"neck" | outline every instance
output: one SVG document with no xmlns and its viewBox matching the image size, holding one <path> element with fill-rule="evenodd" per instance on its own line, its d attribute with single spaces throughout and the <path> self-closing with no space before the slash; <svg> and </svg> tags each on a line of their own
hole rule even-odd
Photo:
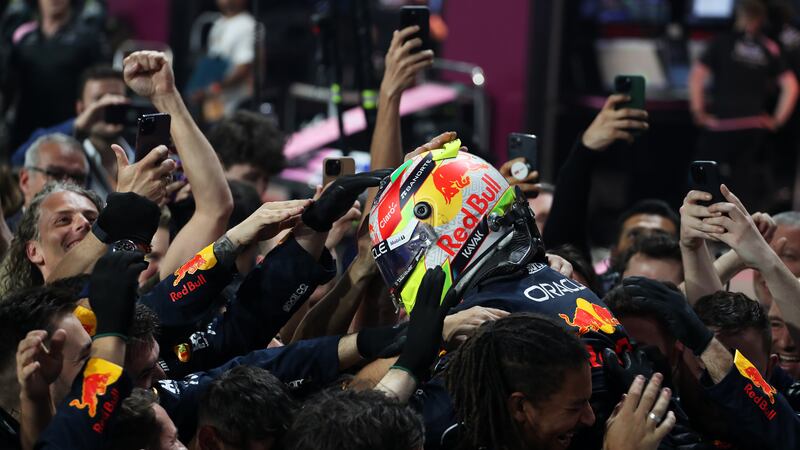
<svg viewBox="0 0 800 450">
<path fill-rule="evenodd" d="M 50 36 L 54 34 L 64 25 L 68 22 L 71 16 L 71 12 L 70 9 L 65 9 L 64 11 L 52 14 L 43 14 L 41 22 L 42 30 L 46 36 Z"/>
</svg>

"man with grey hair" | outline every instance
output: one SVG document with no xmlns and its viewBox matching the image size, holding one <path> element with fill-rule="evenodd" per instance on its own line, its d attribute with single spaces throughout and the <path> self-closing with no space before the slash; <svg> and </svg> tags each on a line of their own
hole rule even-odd
<svg viewBox="0 0 800 450">
<path fill-rule="evenodd" d="M 25 200 L 25 206 L 27 207 L 35 195 L 40 192 L 47 182 L 54 181 L 70 181 L 79 186 L 85 186 L 89 171 L 88 163 L 80 143 L 72 137 L 59 133 L 45 135 L 37 139 L 26 154 L 24 166 L 20 171 L 20 178 L 19 185 Z"/>
</svg>

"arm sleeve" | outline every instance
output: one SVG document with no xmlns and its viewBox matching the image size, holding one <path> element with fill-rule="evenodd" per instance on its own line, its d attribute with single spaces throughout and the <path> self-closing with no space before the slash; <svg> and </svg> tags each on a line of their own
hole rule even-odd
<svg viewBox="0 0 800 450">
<path fill-rule="evenodd" d="M 234 273 L 232 268 L 219 263 L 215 255 L 212 244 L 202 250 L 180 267 L 171 275 L 160 282 L 149 292 L 141 297 L 139 301 L 154 310 L 158 315 L 162 327 L 178 327 L 192 325 L 208 316 L 209 312 L 220 293 L 232 279 Z"/>
<path fill-rule="evenodd" d="M 338 345 L 340 336 L 328 336 L 322 338 L 300 341 L 285 347 L 258 350 L 232 360 L 225 364 L 207 372 L 198 372 L 179 381 L 173 380 L 163 380 L 158 382 L 159 399 L 161 404 L 178 427 L 181 440 L 187 443 L 194 434 L 197 420 L 197 410 L 200 397 L 211 382 L 231 368 L 240 365 L 250 365 L 259 367 L 269 371 L 288 386 L 291 391 L 310 386 L 319 387 L 329 384 L 337 379 L 339 375 Z"/>
<path fill-rule="evenodd" d="M 25 156 L 27 151 L 36 139 L 45 135 L 53 133 L 61 133 L 70 136 L 72 136 L 74 132 L 74 125 L 75 119 L 73 118 L 60 124 L 47 128 L 40 128 L 34 131 L 29 138 L 14 151 L 11 158 L 12 166 L 16 167 L 20 167 L 24 165 Z"/>
<path fill-rule="evenodd" d="M 746 365 L 736 363 L 720 383 L 713 385 L 707 373 L 701 378 L 701 382 L 706 385 L 705 392 L 708 398 L 723 408 L 731 425 L 731 430 L 736 430 L 740 438 L 758 448 L 783 449 L 796 449 L 800 444 L 800 421 L 786 399 L 761 377 L 754 367 L 748 361 Z M 736 360 L 741 355 L 737 350 Z"/>
<path fill-rule="evenodd" d="M 132 386 L 131 380 L 121 367 L 100 358 L 91 358 L 84 367 L 83 371 L 77 376 L 68 395 L 58 409 L 56 415 L 43 433 L 36 445 L 36 449 L 97 449 L 106 448 L 109 429 L 113 426 L 122 400 L 131 394 Z"/>
<path fill-rule="evenodd" d="M 543 234 L 543 239 L 547 248 L 554 248 L 567 244 L 571 244 L 575 246 L 591 261 L 586 229 L 588 202 L 591 185 L 591 178 L 593 167 L 597 158 L 597 154 L 582 144 L 579 136 L 558 175 L 552 207 Z"/>
<path fill-rule="evenodd" d="M 183 360 L 174 352 L 163 353 L 171 378 L 180 377 L 199 370 L 206 370 L 224 363 L 230 359 L 260 348 L 264 348 L 267 344 L 309 298 L 318 285 L 328 282 L 336 274 L 334 259 L 326 249 L 318 263 L 291 237 L 268 254 L 264 261 L 250 272 L 240 286 L 235 297 L 224 313 L 217 315 L 205 330 L 178 337 L 182 342 L 167 343 L 169 348 L 181 344 L 189 346 Z"/>
</svg>

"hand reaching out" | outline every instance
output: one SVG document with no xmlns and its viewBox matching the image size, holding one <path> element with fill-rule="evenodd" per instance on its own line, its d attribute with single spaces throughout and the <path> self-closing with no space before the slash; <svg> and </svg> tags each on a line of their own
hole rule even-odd
<svg viewBox="0 0 800 450">
<path fill-rule="evenodd" d="M 725 231 L 720 227 L 704 222 L 704 218 L 719 217 L 721 213 L 710 211 L 708 206 L 704 206 L 698 203 L 701 201 L 708 201 L 712 199 L 712 195 L 706 192 L 691 190 L 686 196 L 680 209 L 680 242 L 682 246 L 691 249 L 695 249 L 699 248 L 703 240 L 716 240 L 716 237 L 709 233 Z"/>
<path fill-rule="evenodd" d="M 476 306 L 445 317 L 442 334 L 443 341 L 450 344 L 455 342 L 460 343 L 467 340 L 484 322 L 497 320 L 510 315 L 507 311 L 479 306 Z"/>
<path fill-rule="evenodd" d="M 518 185 L 528 198 L 535 198 L 539 193 L 541 187 L 538 182 L 539 178 L 539 174 L 538 171 L 531 171 L 524 179 L 520 180 L 512 176 L 512 167 L 515 163 L 520 162 L 524 163 L 525 160 L 522 156 L 505 162 L 499 169 L 499 171 L 510 185 Z"/>
<path fill-rule="evenodd" d="M 246 219 L 226 233 L 231 242 L 238 246 L 246 246 L 258 241 L 270 239 L 285 229 L 292 228 L 299 220 L 301 214 L 312 204 L 310 199 L 297 200 L 270 202 L 264 204 Z"/>
<path fill-rule="evenodd" d="M 440 134 L 427 143 L 424 144 L 418 147 L 404 156 L 404 161 L 411 159 L 425 152 L 436 149 L 443 148 L 445 144 L 454 140 L 457 138 L 457 132 L 449 131 Z M 466 147 L 462 147 L 461 150 L 466 151 Z"/>
<path fill-rule="evenodd" d="M 399 100 L 400 94 L 412 84 L 418 72 L 432 65 L 434 54 L 432 50 L 425 50 L 412 54 L 412 50 L 423 44 L 421 38 L 406 39 L 420 30 L 418 26 L 412 26 L 403 29 L 394 31 L 391 43 L 386 55 L 384 76 L 380 89 L 381 95 L 386 98 Z"/>
<path fill-rule="evenodd" d="M 616 140 L 622 140 L 633 143 L 634 137 L 629 130 L 645 130 L 649 128 L 647 121 L 648 114 L 645 110 L 626 108 L 615 110 L 616 105 L 629 100 L 629 97 L 621 94 L 610 95 L 599 113 L 584 133 L 581 139 L 583 145 L 592 150 L 600 151 L 604 150 Z"/>
<path fill-rule="evenodd" d="M 616 407 L 606 424 L 606 432 L 603 445 L 603 450 L 656 450 L 659 444 L 675 425 L 676 418 L 673 412 L 666 412 L 672 394 L 669 388 L 659 389 L 664 376 L 659 373 L 655 373 L 645 387 L 645 379 L 642 375 L 636 377 L 626 395 Z"/>
<path fill-rule="evenodd" d="M 21 394 L 30 399 L 40 399 L 49 397 L 49 387 L 60 375 L 63 365 L 63 349 L 66 338 L 66 333 L 64 329 L 59 329 L 54 332 L 49 344 L 49 348 L 45 347 L 45 341 L 49 335 L 46 330 L 32 330 L 19 344 L 16 356 L 18 381 L 20 385 Z"/>
<path fill-rule="evenodd" d="M 117 192 L 133 192 L 147 198 L 155 203 L 159 204 L 163 202 L 167 195 L 167 185 L 172 182 L 171 175 L 176 167 L 175 161 L 168 158 L 168 150 L 166 146 L 158 146 L 146 155 L 142 160 L 132 164 L 128 160 L 126 152 L 118 145 L 112 144 L 111 148 L 114 152 L 117 160 Z"/>
</svg>

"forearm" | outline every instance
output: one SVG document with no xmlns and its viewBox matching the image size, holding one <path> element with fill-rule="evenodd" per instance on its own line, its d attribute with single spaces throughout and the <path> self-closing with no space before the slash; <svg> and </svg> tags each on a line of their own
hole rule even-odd
<svg viewBox="0 0 800 450">
<path fill-rule="evenodd" d="M 689 88 L 690 108 L 693 113 L 701 112 L 705 112 L 704 86 L 708 75 L 708 69 L 700 63 L 696 63 L 692 68 L 690 73 L 688 86 Z"/>
<path fill-rule="evenodd" d="M 734 250 L 729 250 L 717 259 L 714 263 L 715 270 L 720 281 L 723 285 L 728 283 L 733 277 L 746 268 L 742 260 Z"/>
<path fill-rule="evenodd" d="M 779 97 L 774 114 L 773 115 L 776 122 L 780 126 L 786 123 L 793 112 L 796 103 L 798 92 L 798 83 L 794 75 L 790 73 L 782 75 L 780 84 L 781 88 Z"/>
<path fill-rule="evenodd" d="M 357 333 L 341 337 L 338 343 L 337 351 L 339 362 L 339 370 L 346 370 L 362 361 L 362 358 L 358 351 L 357 344 Z"/>
<path fill-rule="evenodd" d="M 690 305 L 694 305 L 699 298 L 724 289 L 715 269 L 713 261 L 705 241 L 703 241 L 695 250 L 684 245 L 680 244 L 685 279 L 684 283 L 686 298 Z"/>
<path fill-rule="evenodd" d="M 703 352 L 700 357 L 706 368 L 714 384 L 718 384 L 727 374 L 733 366 L 733 357 L 726 347 L 715 338 L 714 338 Z"/>
<path fill-rule="evenodd" d="M 183 170 L 192 188 L 192 192 L 196 205 L 195 214 L 224 218 L 219 224 L 214 224 L 215 230 L 208 230 L 212 234 L 216 234 L 211 240 L 222 234 L 233 206 L 232 197 L 226 181 L 222 167 L 212 147 L 194 121 L 179 94 L 153 98 L 153 104 L 161 112 L 171 114 L 171 135 L 182 163 Z"/>
<path fill-rule="evenodd" d="M 345 334 L 357 310 L 364 292 L 371 278 L 369 273 L 363 270 L 363 257 L 358 257 L 350 266 L 345 273 L 336 283 L 332 290 L 321 299 L 303 318 L 292 338 L 292 342 L 321 336 L 341 334 Z"/>
<path fill-rule="evenodd" d="M 46 278 L 47 283 L 57 280 L 91 272 L 96 262 L 104 255 L 107 250 L 107 246 L 97 238 L 91 231 L 82 241 L 69 251 L 54 269 Z"/>
<path fill-rule="evenodd" d="M 325 247 L 325 243 L 328 232 L 318 232 L 301 223 L 293 228 L 292 233 L 295 239 L 302 248 L 311 255 L 315 260 L 319 260 Z"/>
<path fill-rule="evenodd" d="M 774 252 L 770 251 L 769 256 L 765 259 L 764 263 L 759 265 L 758 269 L 764 279 L 773 299 L 777 304 L 781 311 L 783 318 L 792 337 L 796 342 L 800 342 L 800 305 L 797 301 L 800 297 L 800 283 L 789 270 L 786 266 Z"/>
<path fill-rule="evenodd" d="M 403 163 L 404 154 L 402 148 L 400 114 L 400 104 L 401 92 L 394 94 L 388 94 L 381 89 L 379 100 L 375 129 L 370 144 L 370 170 L 397 167 Z M 371 205 L 378 191 L 376 187 L 367 190 L 367 197 L 365 205 Z M 369 208 L 364 208 L 364 216 L 369 215 Z"/>
<path fill-rule="evenodd" d="M 37 399 L 32 399 L 23 394 L 20 397 L 20 441 L 24 450 L 32 450 L 39 438 L 50 422 L 55 414 L 55 408 L 49 395 L 43 398 Z"/>
<path fill-rule="evenodd" d="M 378 383 L 374 389 L 386 393 L 387 395 L 395 398 L 402 403 L 406 403 L 413 394 L 417 386 L 416 380 L 407 371 L 391 368 L 386 374 Z"/>
</svg>

